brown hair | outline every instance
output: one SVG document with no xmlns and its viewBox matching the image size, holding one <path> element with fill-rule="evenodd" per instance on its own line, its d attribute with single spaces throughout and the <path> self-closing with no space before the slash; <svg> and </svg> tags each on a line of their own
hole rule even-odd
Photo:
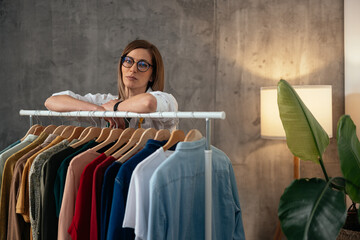
<svg viewBox="0 0 360 240">
<path fill-rule="evenodd" d="M 135 49 L 141 48 L 145 49 L 149 51 L 151 55 L 153 68 L 152 77 L 153 81 L 149 82 L 147 88 L 151 87 L 155 91 L 163 91 L 164 87 L 164 67 L 162 58 L 160 53 L 156 46 L 145 40 L 134 40 L 127 45 L 123 51 L 121 56 L 126 56 L 130 52 Z M 122 63 L 120 58 L 118 66 L 118 85 L 119 99 L 124 100 L 128 97 L 125 94 L 125 87 L 122 80 L 122 73 L 121 69 Z"/>
</svg>

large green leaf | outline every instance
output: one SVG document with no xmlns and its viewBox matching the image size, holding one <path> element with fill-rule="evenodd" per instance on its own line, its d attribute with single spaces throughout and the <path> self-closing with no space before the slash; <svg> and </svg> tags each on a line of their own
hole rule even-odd
<svg viewBox="0 0 360 240">
<path fill-rule="evenodd" d="M 289 240 L 330 240 L 335 239 L 344 223 L 345 223 L 346 215 L 345 193 L 330 189 L 331 181 L 327 182 L 318 178 L 314 178 L 310 179 L 304 179 L 294 180 L 292 184 L 287 188 L 285 190 L 280 200 L 278 215 L 281 222 L 282 229 L 284 233 Z"/>
<path fill-rule="evenodd" d="M 296 156 L 303 160 L 310 160 L 318 164 L 318 158 L 321 157 L 329 143 L 329 139 L 328 135 L 302 101 L 299 96 L 289 83 L 284 80 L 280 80 L 278 84 L 278 104 L 281 120 L 286 134 L 287 144 L 291 152 Z"/>
<path fill-rule="evenodd" d="M 337 143 L 339 156 L 340 160 L 341 170 L 346 181 L 346 191 L 351 199 L 355 202 L 359 203 L 360 201 L 360 144 L 356 134 L 356 127 L 349 115 L 345 115 L 340 118 L 338 123 L 337 130 Z"/>
</svg>

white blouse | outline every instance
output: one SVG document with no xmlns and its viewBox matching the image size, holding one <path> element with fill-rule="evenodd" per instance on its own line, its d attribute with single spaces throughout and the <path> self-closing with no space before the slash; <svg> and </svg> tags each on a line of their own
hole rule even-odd
<svg viewBox="0 0 360 240">
<path fill-rule="evenodd" d="M 178 111 L 178 105 L 176 99 L 171 94 L 160 91 L 153 91 L 150 87 L 147 92 L 151 94 L 156 98 L 157 102 L 157 107 L 156 112 L 174 112 Z M 61 95 L 68 95 L 76 99 L 80 100 L 94 104 L 99 105 L 99 106 L 111 100 L 117 99 L 118 97 L 109 93 L 107 94 L 99 94 L 101 93 L 93 94 L 89 93 L 83 96 L 75 93 L 69 90 L 64 91 L 52 94 L 52 96 Z M 178 124 L 178 119 L 167 118 L 163 118 L 155 119 L 145 118 L 140 126 L 143 128 L 168 129 L 172 131 L 176 129 Z M 138 118 L 132 118 L 129 123 L 129 127 L 134 128 L 138 128 L 138 124 L 139 120 Z"/>
</svg>

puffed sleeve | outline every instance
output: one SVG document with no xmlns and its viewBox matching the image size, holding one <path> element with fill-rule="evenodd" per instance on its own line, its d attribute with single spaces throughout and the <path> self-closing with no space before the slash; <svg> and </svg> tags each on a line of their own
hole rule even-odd
<svg viewBox="0 0 360 240">
<path fill-rule="evenodd" d="M 99 94 L 101 93 L 93 94 L 89 93 L 83 96 L 75 93 L 69 90 L 65 90 L 67 91 L 64 91 L 52 94 L 52 96 L 63 95 L 68 95 L 76 99 L 94 104 L 99 105 L 101 105 L 111 100 L 116 99 L 117 99 L 117 96 L 115 96 L 109 93 L 107 94 Z"/>
<path fill-rule="evenodd" d="M 154 91 L 152 92 L 148 92 L 151 94 L 156 98 L 157 102 L 157 107 L 156 112 L 174 112 L 178 111 L 178 104 L 175 98 L 171 94 L 159 91 Z"/>
</svg>

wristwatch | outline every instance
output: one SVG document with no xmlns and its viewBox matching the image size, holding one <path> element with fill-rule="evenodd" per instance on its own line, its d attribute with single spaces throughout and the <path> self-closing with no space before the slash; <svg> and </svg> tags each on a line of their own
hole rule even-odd
<svg viewBox="0 0 360 240">
<path fill-rule="evenodd" d="M 114 104 L 113 111 L 117 111 L 118 106 L 122 101 L 121 100 L 119 101 L 118 102 Z"/>
</svg>

